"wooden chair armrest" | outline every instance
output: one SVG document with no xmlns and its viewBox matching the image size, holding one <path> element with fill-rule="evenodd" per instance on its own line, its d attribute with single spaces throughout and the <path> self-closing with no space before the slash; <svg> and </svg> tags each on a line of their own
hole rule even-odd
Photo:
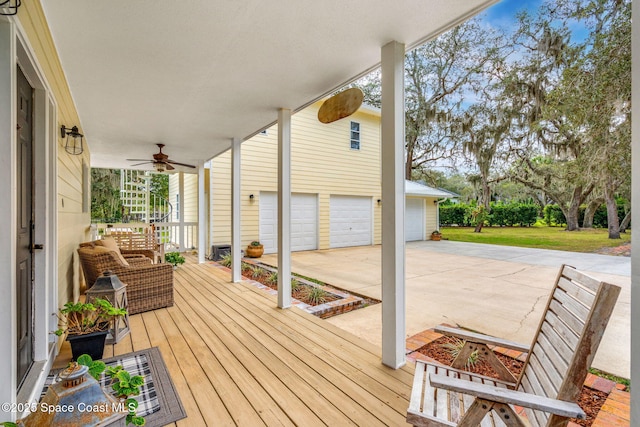
<svg viewBox="0 0 640 427">
<path fill-rule="evenodd" d="M 526 345 L 503 339 L 482 334 L 472 332 L 457 328 L 453 328 L 440 325 L 435 328 L 435 331 L 442 334 L 456 337 L 468 341 L 490 345 L 493 345 L 514 350 L 521 351 L 527 353 L 530 351 L 530 347 Z"/>
<path fill-rule="evenodd" d="M 586 419 L 586 414 L 576 403 L 563 401 L 513 390 L 488 385 L 442 375 L 433 374 L 429 374 L 429 378 L 430 384 L 434 387 L 458 392 L 471 395 L 483 399 L 500 403 L 516 405 L 532 409 L 543 411 L 565 417 L 582 419 Z"/>
</svg>

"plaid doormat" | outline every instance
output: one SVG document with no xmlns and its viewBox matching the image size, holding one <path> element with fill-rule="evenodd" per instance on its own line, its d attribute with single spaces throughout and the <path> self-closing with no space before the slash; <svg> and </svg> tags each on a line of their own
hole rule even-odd
<svg viewBox="0 0 640 427">
<path fill-rule="evenodd" d="M 126 354 L 102 360 L 108 366 L 116 366 L 120 365 L 132 375 L 139 375 L 144 377 L 145 381 L 138 396 L 133 396 L 139 403 L 137 415 L 145 417 L 147 427 L 161 426 L 186 417 L 182 404 L 172 382 L 161 354 L 157 347 Z M 50 371 L 42 392 L 41 397 L 45 395 L 49 385 L 58 380 L 57 375 L 61 370 Z M 99 382 L 101 386 L 116 396 L 109 386 L 109 378 L 103 373 Z"/>
</svg>

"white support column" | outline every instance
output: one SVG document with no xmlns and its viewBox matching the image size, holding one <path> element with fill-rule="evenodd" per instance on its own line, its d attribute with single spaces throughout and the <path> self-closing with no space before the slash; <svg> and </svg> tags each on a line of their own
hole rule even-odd
<svg viewBox="0 0 640 427">
<path fill-rule="evenodd" d="M 290 231 L 291 207 L 291 110 L 287 109 L 280 109 L 278 116 L 278 308 L 289 308 L 291 305 L 291 246 Z"/>
<path fill-rule="evenodd" d="M 232 193 L 231 197 L 232 213 L 232 235 L 231 239 L 232 255 L 232 282 L 239 282 L 241 279 L 241 210 L 240 206 L 241 202 L 241 140 L 235 137 L 232 141 Z"/>
<path fill-rule="evenodd" d="M 0 402 L 15 403 L 17 390 L 16 375 L 17 366 L 16 307 L 16 204 L 15 182 L 16 164 L 16 50 L 14 25 L 9 21 L 0 19 L 0 198 L 3 202 L 3 208 L 0 212 L 0 216 L 3 226 L 0 236 L 0 296 L 0 344 L 5 350 L 0 353 Z M 16 412 L 0 412 L 0 418 L 7 421 L 15 421 Z"/>
<path fill-rule="evenodd" d="M 207 201 L 205 198 L 205 173 L 204 162 L 200 162 L 198 165 L 198 262 L 202 264 L 205 262 L 205 255 L 207 246 L 206 237 L 206 209 Z"/>
<path fill-rule="evenodd" d="M 640 225 L 640 161 L 640 119 L 640 69 L 640 6 L 639 2 L 632 2 L 632 9 L 632 106 L 632 116 L 636 119 L 632 120 L 632 139 L 631 143 L 632 155 L 632 217 L 631 224 Z M 635 381 L 635 385 L 640 384 L 640 362 L 637 356 L 640 352 L 640 236 L 637 231 L 632 233 L 631 268 L 631 361 L 631 381 Z M 631 402 L 635 402 L 631 406 L 631 425 L 640 425 L 640 387 L 636 386 L 631 389 Z"/>
<path fill-rule="evenodd" d="M 185 204 L 184 195 L 184 174 L 181 170 L 179 173 L 179 189 L 178 189 L 180 201 L 179 206 L 179 240 L 178 238 L 179 249 L 177 249 L 181 252 L 185 250 L 185 227 L 184 214 L 185 210 L 184 208 Z"/>
<path fill-rule="evenodd" d="M 382 100 L 381 119 L 382 197 L 382 363 L 390 367 L 399 368 L 405 364 L 405 256 L 404 223 L 405 198 L 404 193 L 404 65 L 405 49 L 403 43 L 391 42 L 382 47 Z"/>
<path fill-rule="evenodd" d="M 150 205 L 151 197 L 151 191 L 150 191 L 152 175 L 148 171 L 145 175 L 145 222 L 148 226 L 151 222 L 151 214 L 152 210 Z"/>
</svg>

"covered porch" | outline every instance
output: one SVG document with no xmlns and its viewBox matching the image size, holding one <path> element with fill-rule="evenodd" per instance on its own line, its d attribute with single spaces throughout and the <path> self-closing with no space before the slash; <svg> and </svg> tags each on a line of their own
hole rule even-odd
<svg viewBox="0 0 640 427">
<path fill-rule="evenodd" d="M 90 231 L 88 172 L 90 167 L 131 167 L 130 158 L 150 158 L 158 142 L 166 143 L 173 159 L 198 165 L 200 199 L 204 193 L 204 162 L 230 149 L 233 153 L 232 185 L 234 266 L 232 275 L 194 261 L 177 272 L 175 282 L 176 306 L 132 317 L 132 335 L 112 350 L 116 355 L 153 346 L 160 347 L 189 417 L 182 425 L 275 424 L 375 424 L 403 425 L 413 368 L 405 367 L 404 246 L 403 232 L 404 202 L 401 192 L 404 132 L 402 86 L 404 53 L 476 14 L 498 0 L 410 2 L 358 2 L 345 7 L 341 3 L 285 2 L 278 6 L 261 2 L 229 6 L 220 2 L 197 2 L 200 13 L 168 3 L 143 2 L 110 4 L 44 0 L 24 3 L 17 16 L 0 17 L 0 136 L 4 161 L 0 191 L 8 206 L 0 217 L 11 226 L 2 242 L 2 291 L 0 343 L 12 349 L 0 357 L 1 402 L 27 401 L 40 387 L 61 344 L 49 332 L 56 327 L 55 309 L 73 297 L 74 255 L 79 243 L 88 240 Z M 289 288 L 283 286 L 278 302 L 243 285 L 239 273 L 241 202 L 240 143 L 276 122 L 281 129 L 278 178 L 279 206 L 279 251 L 282 283 L 287 283 L 290 270 L 290 115 L 381 65 L 384 73 L 382 195 L 383 221 L 383 351 L 294 308 L 281 310 L 290 306 Z M 18 306 L 17 236 L 18 215 L 16 134 L 15 130 L 17 71 L 24 73 L 34 93 L 35 201 L 35 236 L 40 250 L 34 257 L 33 302 L 28 313 Z M 87 138 L 83 156 L 65 153 L 60 127 L 78 125 Z M 26 339 L 34 348 L 24 350 L 29 375 L 18 374 L 20 313 L 34 322 Z M 637 301 L 638 255 L 633 252 L 632 288 Z M 201 208 L 197 224 L 205 223 L 205 214 Z M 640 173 L 638 167 L 633 171 L 635 186 Z M 64 363 L 65 348 L 55 363 Z M 640 199 L 634 198 L 635 220 Z M 637 364 L 632 364 L 633 377 L 638 373 Z M 634 156 L 639 147 L 634 135 Z"/>
<path fill-rule="evenodd" d="M 229 283 L 229 272 L 212 263 L 198 264 L 194 257 L 189 257 L 186 264 L 175 272 L 175 306 L 131 316 L 131 334 L 116 345 L 105 347 L 105 358 L 155 346 L 159 347 L 188 416 L 176 425 L 333 425 L 404 425 L 413 376 L 413 365 L 394 370 L 380 364 L 380 348 L 299 309 L 282 310 L 276 309 L 274 298 L 245 283 Z M 70 350 L 65 343 L 53 367 L 63 367 L 71 358 Z"/>
</svg>

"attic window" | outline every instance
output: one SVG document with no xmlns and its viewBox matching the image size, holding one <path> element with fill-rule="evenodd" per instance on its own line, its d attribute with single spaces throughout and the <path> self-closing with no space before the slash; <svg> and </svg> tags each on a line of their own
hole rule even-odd
<svg viewBox="0 0 640 427">
<path fill-rule="evenodd" d="M 351 121 L 350 126 L 350 148 L 354 150 L 360 150 L 360 123 Z"/>
</svg>

